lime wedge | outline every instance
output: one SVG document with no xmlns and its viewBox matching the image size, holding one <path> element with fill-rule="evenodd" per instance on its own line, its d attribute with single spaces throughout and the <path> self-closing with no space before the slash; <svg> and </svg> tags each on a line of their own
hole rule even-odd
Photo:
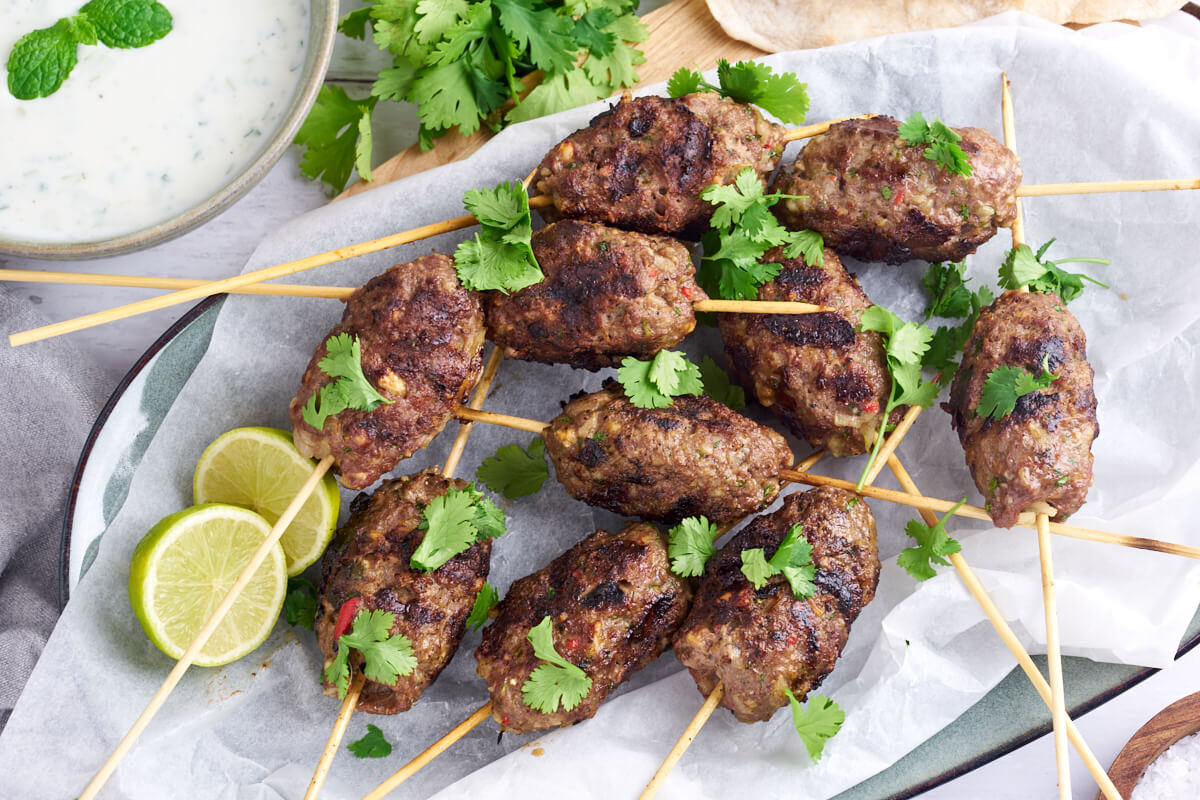
<svg viewBox="0 0 1200 800">
<path fill-rule="evenodd" d="M 180 657 L 236 580 L 250 558 L 270 533 L 271 526 L 262 516 L 242 508 L 220 504 L 197 505 L 164 518 L 149 531 L 135 549 L 131 563 L 129 589 L 131 605 L 150 640 L 169 657 Z M 277 541 L 267 557 L 193 663 L 200 666 L 222 666 L 251 652 L 268 637 L 281 611 L 287 584 L 285 554 Z"/>
<path fill-rule="evenodd" d="M 249 427 L 230 430 L 207 447 L 196 466 L 193 481 L 194 503 L 199 504 L 216 502 L 239 506 L 253 510 L 274 524 L 313 470 L 316 462 L 299 455 L 288 432 L 268 427 Z M 319 558 L 331 540 L 339 514 L 340 496 L 336 479 L 328 472 L 283 535 L 282 542 L 289 577 L 297 575 Z"/>
</svg>

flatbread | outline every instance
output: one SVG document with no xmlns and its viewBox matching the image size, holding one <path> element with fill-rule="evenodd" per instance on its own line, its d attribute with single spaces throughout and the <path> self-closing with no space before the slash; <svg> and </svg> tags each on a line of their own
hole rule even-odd
<svg viewBox="0 0 1200 800">
<path fill-rule="evenodd" d="M 712 14 L 730 36 L 771 52 L 818 47 L 893 33 L 949 27 L 976 21 L 1009 10 L 1021 10 L 1058 23 L 1074 22 L 1087 24 L 1120 19 L 1138 20 L 1163 16 L 1184 6 L 1179 0 L 997 0 L 964 0 L 958 3 L 938 0 L 745 0 L 705 0 Z"/>
</svg>

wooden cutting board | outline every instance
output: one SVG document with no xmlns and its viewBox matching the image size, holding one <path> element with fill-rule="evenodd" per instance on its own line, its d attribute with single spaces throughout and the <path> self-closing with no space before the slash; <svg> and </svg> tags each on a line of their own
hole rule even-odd
<svg viewBox="0 0 1200 800">
<path fill-rule="evenodd" d="M 730 62 L 761 57 L 767 53 L 753 46 L 729 37 L 709 12 L 705 0 L 676 0 L 641 17 L 651 35 L 640 46 L 648 61 L 636 69 L 643 85 L 667 80 L 679 68 L 684 66 L 706 70 L 715 67 L 718 60 L 725 57 Z M 439 139 L 434 150 L 424 152 L 416 144 L 373 169 L 373 182 L 357 182 L 340 195 L 339 199 L 397 179 L 461 159 L 471 154 L 490 138 L 490 132 L 482 130 L 468 137 L 451 133 Z"/>
</svg>

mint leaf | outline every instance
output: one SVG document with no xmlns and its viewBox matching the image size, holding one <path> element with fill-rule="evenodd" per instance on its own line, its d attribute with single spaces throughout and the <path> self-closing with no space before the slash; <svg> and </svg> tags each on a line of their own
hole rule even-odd
<svg viewBox="0 0 1200 800">
<path fill-rule="evenodd" d="M 173 22 L 171 13 L 165 6 L 152 0 L 91 0 L 80 9 L 94 25 L 97 37 L 106 47 L 127 49 L 147 46 L 164 37 L 172 30 Z"/>
<path fill-rule="evenodd" d="M 19 100 L 29 100 L 48 96 L 58 90 L 76 65 L 78 44 L 76 32 L 81 26 L 64 17 L 50 27 L 37 30 L 25 35 L 14 44 L 7 62 L 8 76 L 7 85 L 11 94 Z"/>
</svg>

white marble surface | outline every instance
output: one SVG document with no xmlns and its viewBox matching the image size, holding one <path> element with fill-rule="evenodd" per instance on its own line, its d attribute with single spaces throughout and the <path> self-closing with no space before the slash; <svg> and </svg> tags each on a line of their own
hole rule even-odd
<svg viewBox="0 0 1200 800">
<path fill-rule="evenodd" d="M 298 150 L 293 147 L 265 179 L 219 218 L 178 239 L 140 253 L 86 262 L 46 262 L 0 257 L 0 267 L 61 270 L 213 279 L 238 273 L 260 239 L 279 224 L 328 201 L 322 189 L 298 176 Z M 1131 734 L 1162 707 L 1200 689 L 1200 652 L 1193 652 L 1162 672 L 1077 721 L 1081 731 L 1102 763 L 1109 765 Z M 926 793 L 925 797 L 941 800 L 956 798 L 1047 798 L 1056 797 L 1053 741 L 1048 735 L 976 771 Z M 76 334 L 78 344 L 103 367 L 114 388 L 132 364 L 188 306 L 172 308 Z M 146 290 L 12 283 L 7 288 L 38 306 L 46 316 L 55 321 L 138 300 L 151 294 Z M 389 131 L 382 140 L 392 150 L 412 140 L 411 111 L 389 111 Z M 1076 755 L 1072 754 L 1073 798 L 1095 798 L 1097 789 Z M 344 45 L 339 47 L 341 73 L 352 82 L 362 54 Z M 1168 24 L 1200 34 L 1200 22 L 1179 14 Z"/>
</svg>

